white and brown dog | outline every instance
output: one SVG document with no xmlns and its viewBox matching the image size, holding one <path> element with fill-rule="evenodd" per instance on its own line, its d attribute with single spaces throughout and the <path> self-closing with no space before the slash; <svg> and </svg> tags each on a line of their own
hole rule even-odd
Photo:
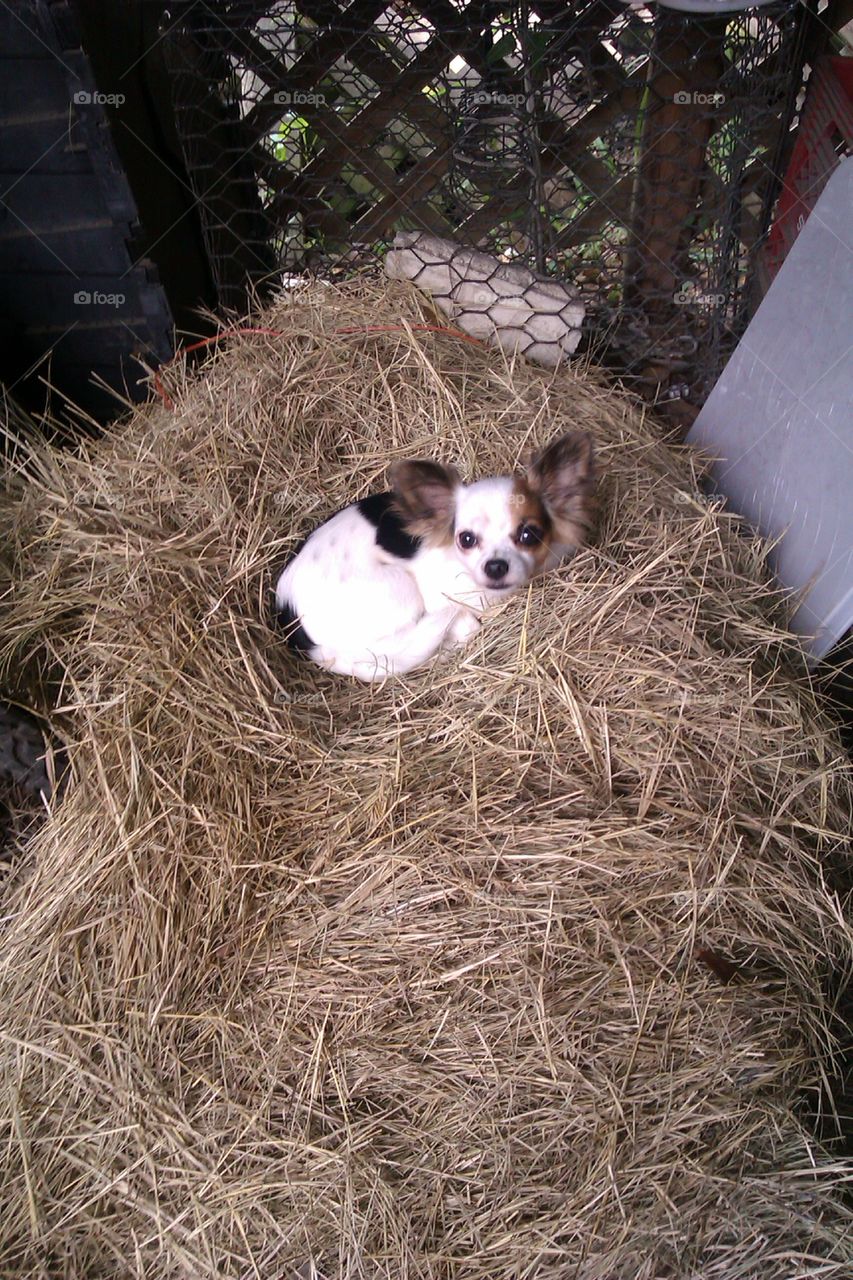
<svg viewBox="0 0 853 1280">
<path fill-rule="evenodd" d="M 583 543 L 592 519 L 594 478 L 592 442 L 587 434 L 571 433 L 556 440 L 532 461 L 524 474 L 486 479 L 464 486 L 454 469 L 429 461 L 405 461 L 391 467 L 392 491 L 370 496 L 339 511 L 311 533 L 282 572 L 275 591 L 278 616 L 292 646 L 329 671 L 371 681 L 414 669 L 441 651 L 459 646 L 478 629 L 482 611 L 538 574 L 557 566 Z"/>
</svg>

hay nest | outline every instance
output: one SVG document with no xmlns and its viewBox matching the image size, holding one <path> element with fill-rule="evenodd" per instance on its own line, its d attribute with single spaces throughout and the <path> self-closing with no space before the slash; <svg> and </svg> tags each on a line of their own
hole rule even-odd
<svg viewBox="0 0 853 1280">
<path fill-rule="evenodd" d="M 408 286 L 359 283 L 334 291 L 316 285 L 266 315 L 285 335 L 231 338 L 199 376 L 171 378 L 175 411 L 152 404 L 76 454 L 34 447 L 5 514 L 13 592 L 4 609 L 3 671 L 48 692 L 70 751 L 72 779 L 6 885 L 0 990 L 3 1064 L 2 1276 L 512 1280 L 737 1280 L 851 1276 L 853 1216 L 842 1191 L 852 1169 L 819 1145 L 801 1116 L 801 1099 L 833 1070 L 828 978 L 851 965 L 851 932 L 823 870 L 840 849 L 852 790 L 839 748 L 803 675 L 793 676 L 758 548 L 698 492 L 690 455 L 666 446 L 636 405 L 581 371 L 546 374 L 451 336 L 410 327 L 431 319 Z M 287 551 L 315 520 L 383 483 L 391 459 L 425 453 L 485 475 L 512 466 L 529 447 L 575 426 L 591 430 L 599 448 L 603 513 L 596 547 L 500 608 L 461 656 L 377 688 L 329 675 L 291 657 L 268 622 L 270 584 Z"/>
</svg>

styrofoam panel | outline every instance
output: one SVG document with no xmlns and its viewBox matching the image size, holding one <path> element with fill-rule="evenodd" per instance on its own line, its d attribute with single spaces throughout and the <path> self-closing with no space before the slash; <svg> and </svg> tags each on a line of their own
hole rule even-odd
<svg viewBox="0 0 853 1280">
<path fill-rule="evenodd" d="M 773 569 L 783 587 L 802 594 L 791 622 L 813 659 L 822 657 L 853 623 L 853 157 L 843 161 L 827 185 L 690 432 L 688 440 L 719 459 L 711 472 L 716 489 L 769 540 L 781 539 L 770 555 Z"/>
</svg>

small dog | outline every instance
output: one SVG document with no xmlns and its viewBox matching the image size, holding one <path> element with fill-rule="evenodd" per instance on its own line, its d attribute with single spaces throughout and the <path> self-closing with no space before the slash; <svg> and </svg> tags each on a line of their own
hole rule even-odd
<svg viewBox="0 0 853 1280">
<path fill-rule="evenodd" d="M 455 470 L 430 461 L 403 461 L 391 467 L 391 492 L 373 495 L 344 508 L 313 531 L 283 570 L 276 587 L 277 614 L 292 647 L 329 671 L 371 682 L 418 667 L 440 651 L 458 647 L 479 628 L 481 611 L 527 583 L 532 576 L 554 568 L 583 544 L 592 520 L 594 477 L 592 441 L 586 433 L 570 433 L 556 440 L 528 465 L 526 473 L 462 484 Z"/>
</svg>

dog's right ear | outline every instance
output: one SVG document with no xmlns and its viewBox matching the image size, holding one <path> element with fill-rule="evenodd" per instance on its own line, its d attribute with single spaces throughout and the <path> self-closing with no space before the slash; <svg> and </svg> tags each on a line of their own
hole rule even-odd
<svg viewBox="0 0 853 1280">
<path fill-rule="evenodd" d="M 392 466 L 390 476 L 397 511 L 407 531 L 430 545 L 438 545 L 453 541 L 456 490 L 460 484 L 458 473 L 451 467 L 445 467 L 430 460 L 400 461 Z"/>
<path fill-rule="evenodd" d="M 590 435 L 585 432 L 570 432 L 554 441 L 529 464 L 526 477 L 528 487 L 539 497 L 552 521 L 557 543 L 567 550 L 577 549 L 587 540 L 593 522 L 595 509 L 594 499 L 595 475 L 593 444 Z"/>
</svg>

